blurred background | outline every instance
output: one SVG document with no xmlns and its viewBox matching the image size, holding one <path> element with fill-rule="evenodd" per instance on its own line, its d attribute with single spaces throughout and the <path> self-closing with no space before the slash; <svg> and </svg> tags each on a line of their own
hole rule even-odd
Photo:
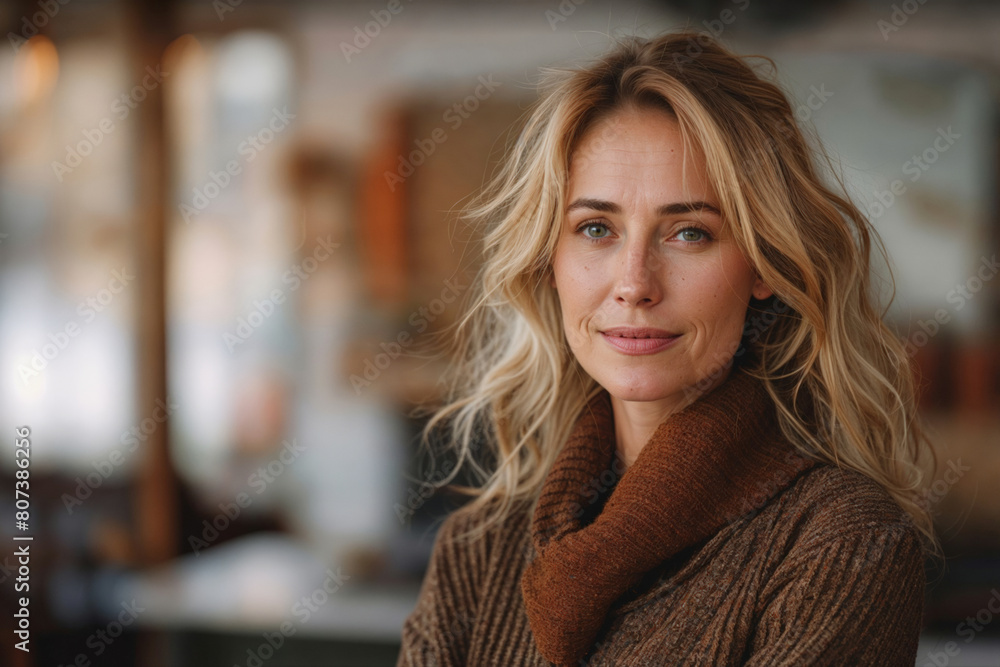
<svg viewBox="0 0 1000 667">
<path fill-rule="evenodd" d="M 922 404 L 942 465 L 928 491 L 949 559 L 944 571 L 931 571 L 918 665 L 1000 665 L 1000 300 L 998 211 L 1000 3 L 922 0 L 804 3 L 780 0 L 432 2 L 178 1 L 28 0 L 0 4 L 0 270 L 0 611 L 5 619 L 0 663 L 19 666 L 85 665 L 394 665 L 403 620 L 413 607 L 437 527 L 464 499 L 428 489 L 452 468 L 417 457 L 415 402 L 438 397 L 444 359 L 415 352 L 456 319 L 480 255 L 474 235 L 459 223 L 458 211 L 488 178 L 533 100 L 540 66 L 577 64 L 602 54 L 613 36 L 690 27 L 716 36 L 739 52 L 772 56 L 804 127 L 814 129 L 885 241 L 896 283 L 886 320 L 903 336 L 922 378 Z M 16 549 L 30 544 L 30 654 L 15 649 L 10 626 L 21 596 Z M 16 482 L 15 427 L 30 428 L 30 504 L 26 530 L 15 527 Z"/>
</svg>

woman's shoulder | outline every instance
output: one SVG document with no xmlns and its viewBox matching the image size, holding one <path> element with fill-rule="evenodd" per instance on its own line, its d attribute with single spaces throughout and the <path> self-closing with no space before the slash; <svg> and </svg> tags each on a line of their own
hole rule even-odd
<svg viewBox="0 0 1000 667">
<path fill-rule="evenodd" d="M 920 544 L 920 533 L 910 515 L 878 481 L 858 471 L 824 462 L 819 462 L 803 473 L 793 486 L 788 489 L 781 502 L 783 522 L 787 528 L 797 533 L 796 543 L 799 548 L 808 548 L 838 539 L 848 540 L 869 539 L 877 537 L 890 538 L 894 541 L 914 540 Z"/>
<path fill-rule="evenodd" d="M 454 548 L 465 551 L 478 550 L 485 553 L 498 541 L 510 542 L 514 538 L 527 536 L 530 523 L 530 507 L 524 503 L 512 503 L 508 511 L 497 517 L 495 504 L 483 504 L 468 502 L 445 516 L 439 526 L 436 541 L 453 543 Z"/>
</svg>

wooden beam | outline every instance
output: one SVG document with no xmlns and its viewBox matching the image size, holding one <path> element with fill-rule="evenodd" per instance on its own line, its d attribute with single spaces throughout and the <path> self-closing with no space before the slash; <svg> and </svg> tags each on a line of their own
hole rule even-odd
<svg viewBox="0 0 1000 667">
<path fill-rule="evenodd" d="M 171 154 L 166 135 L 163 85 L 156 85 L 135 111 L 137 126 L 136 149 L 136 171 L 135 271 L 137 284 L 137 404 L 139 417 L 152 414 L 158 400 L 166 402 L 168 398 L 167 380 L 165 270 L 170 198 Z M 135 529 L 140 564 L 147 566 L 160 564 L 176 555 L 179 535 L 177 476 L 169 454 L 169 420 L 149 435 L 137 475 L 135 490 Z M 136 0 L 129 4 L 132 25 L 133 81 L 143 81 L 149 66 L 155 71 L 168 44 L 174 39 L 171 0 Z"/>
</svg>

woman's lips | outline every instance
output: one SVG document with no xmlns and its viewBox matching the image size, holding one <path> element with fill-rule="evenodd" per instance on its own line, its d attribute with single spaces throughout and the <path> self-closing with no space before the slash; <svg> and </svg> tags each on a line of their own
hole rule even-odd
<svg viewBox="0 0 1000 667">
<path fill-rule="evenodd" d="M 601 332 L 602 337 L 611 345 L 619 351 L 628 355 L 642 355 L 656 353 L 670 347 L 681 335 L 672 335 L 665 332 L 655 335 L 649 335 L 642 337 L 637 337 L 635 332 L 625 332 L 613 330 Z"/>
</svg>

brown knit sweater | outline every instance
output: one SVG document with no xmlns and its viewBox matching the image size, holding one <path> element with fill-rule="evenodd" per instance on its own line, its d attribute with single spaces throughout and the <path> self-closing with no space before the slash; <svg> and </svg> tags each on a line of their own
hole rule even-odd
<svg viewBox="0 0 1000 667">
<path fill-rule="evenodd" d="M 439 531 L 417 605 L 404 625 L 398 666 L 526 665 L 914 665 L 924 600 L 923 556 L 918 532 L 886 491 L 864 475 L 799 457 L 781 435 L 770 400 L 758 382 L 736 368 L 724 384 L 662 423 L 624 475 L 615 454 L 613 414 L 606 390 L 589 402 L 551 470 L 535 504 L 522 507 L 472 545 L 450 540 L 483 519 L 463 509 L 448 517 Z"/>
</svg>

